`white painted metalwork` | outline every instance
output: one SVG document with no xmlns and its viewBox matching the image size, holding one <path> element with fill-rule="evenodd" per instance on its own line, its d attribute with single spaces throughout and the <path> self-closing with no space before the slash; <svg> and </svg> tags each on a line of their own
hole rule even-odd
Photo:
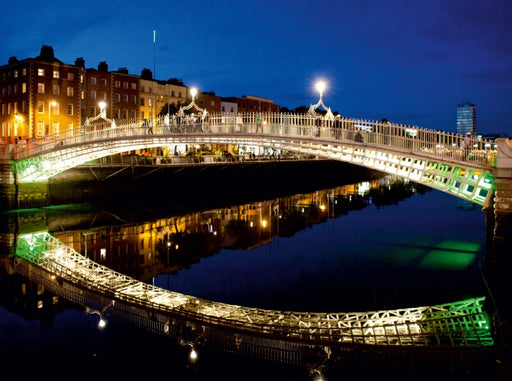
<svg viewBox="0 0 512 381">
<path fill-rule="evenodd" d="M 153 121 L 151 132 L 139 121 L 120 122 L 114 127 L 89 131 L 84 128 L 69 130 L 45 138 L 18 151 L 15 160 L 18 182 L 43 181 L 70 168 L 98 158 L 133 150 L 177 144 L 213 144 L 254 145 L 269 148 L 276 151 L 288 151 L 348 162 L 406 178 L 426 185 L 483 206 L 489 206 L 492 200 L 496 151 L 489 142 L 475 140 L 468 152 L 461 149 L 463 136 L 459 135 L 382 122 L 373 122 L 342 118 L 334 120 L 303 115 L 271 113 L 256 114 L 248 113 L 237 116 L 232 114 L 211 114 L 197 122 L 186 121 L 169 123 L 163 118 Z"/>
<path fill-rule="evenodd" d="M 234 329 L 239 332 L 266 335 L 270 338 L 298 342 L 312 342 L 335 346 L 348 345 L 439 347 L 477 347 L 493 345 L 488 321 L 483 309 L 483 297 L 439 305 L 383 311 L 326 313 L 267 310 L 215 302 L 163 289 L 141 282 L 96 263 L 81 255 L 46 232 L 19 235 L 15 255 L 35 264 L 59 279 L 65 279 L 89 290 L 112 297 L 112 309 L 120 301 L 144 307 L 144 315 L 151 311 L 173 317 L 181 317 L 213 327 Z"/>
</svg>

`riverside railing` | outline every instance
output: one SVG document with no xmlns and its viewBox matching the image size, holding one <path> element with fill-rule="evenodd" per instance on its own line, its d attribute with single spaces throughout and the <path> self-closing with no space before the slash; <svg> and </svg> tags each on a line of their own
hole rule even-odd
<svg viewBox="0 0 512 381">
<path fill-rule="evenodd" d="M 117 121 L 114 127 L 109 123 L 92 124 L 64 131 L 38 139 L 28 140 L 15 146 L 11 155 L 13 159 L 22 159 L 43 154 L 59 148 L 64 145 L 86 143 L 105 140 L 152 135 L 159 136 L 182 134 L 201 134 L 205 135 L 230 134 L 257 134 L 292 137 L 297 139 L 327 141 L 333 144 L 347 142 L 365 147 L 377 146 L 399 151 L 442 157 L 457 161 L 470 161 L 478 165 L 495 166 L 496 146 L 490 141 L 477 139 L 473 137 L 466 142 L 466 149 L 462 148 L 465 137 L 462 135 L 381 121 L 371 121 L 347 118 L 337 118 L 333 120 L 302 114 L 270 113 L 243 113 L 241 114 L 210 114 L 205 117 L 191 115 L 180 117 L 175 115 L 170 118 L 159 118 L 152 121 L 142 120 Z"/>
</svg>

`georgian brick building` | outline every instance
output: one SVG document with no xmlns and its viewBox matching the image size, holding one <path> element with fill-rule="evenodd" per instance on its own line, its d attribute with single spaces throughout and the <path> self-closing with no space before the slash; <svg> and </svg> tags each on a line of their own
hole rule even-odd
<svg viewBox="0 0 512 381">
<path fill-rule="evenodd" d="M 100 102 L 105 102 L 105 111 L 108 119 L 121 120 L 134 120 L 139 118 L 139 101 L 140 79 L 137 75 L 131 75 L 126 68 L 121 68 L 116 71 L 108 71 L 108 67 L 107 62 L 103 61 L 98 65 L 97 69 L 89 68 L 85 70 L 85 85 L 84 108 L 86 111 L 85 119 L 97 116 L 100 112 Z"/>
<path fill-rule="evenodd" d="M 52 47 L 43 45 L 39 56 L 20 60 L 15 57 L 10 58 L 7 65 L 0 66 L 0 137 L 10 139 L 18 137 L 25 138 L 37 138 L 79 126 L 81 122 L 81 94 L 83 74 L 83 68 L 63 63 L 55 57 Z"/>
<path fill-rule="evenodd" d="M 76 59 L 74 64 L 66 64 L 56 58 L 52 47 L 43 45 L 38 57 L 19 60 L 15 57 L 11 57 L 6 65 L 0 66 L 0 139 L 6 140 L 38 138 L 83 126 L 87 120 L 99 116 L 104 105 L 106 118 L 118 121 L 140 119 L 158 115 L 165 105 L 187 106 L 192 100 L 189 88 L 180 80 L 157 81 L 152 78 L 151 71 L 144 69 L 140 76 L 131 74 L 124 68 L 109 72 L 107 62 L 100 62 L 97 68 L 86 68 L 84 59 L 80 57 Z M 228 104 L 230 110 L 236 108 L 238 112 L 279 112 L 281 108 L 270 99 L 252 96 L 222 98 L 211 92 L 199 92 L 194 100 L 197 106 L 211 113 L 229 112 L 224 109 Z"/>
<path fill-rule="evenodd" d="M 265 98 L 248 95 L 245 95 L 241 97 L 228 97 L 222 98 L 223 101 L 228 102 L 236 103 L 238 107 L 237 108 L 239 113 L 273 112 L 277 113 L 280 112 L 280 107 L 278 104 L 274 104 L 272 99 Z"/>
</svg>

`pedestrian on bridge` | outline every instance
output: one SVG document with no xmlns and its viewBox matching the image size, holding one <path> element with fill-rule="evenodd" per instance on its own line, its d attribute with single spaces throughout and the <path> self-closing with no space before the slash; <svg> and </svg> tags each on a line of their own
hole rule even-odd
<svg viewBox="0 0 512 381">
<path fill-rule="evenodd" d="M 469 131 L 464 138 L 461 143 L 462 159 L 462 160 L 466 161 L 468 157 L 469 153 L 470 140 L 471 134 Z"/>
</svg>

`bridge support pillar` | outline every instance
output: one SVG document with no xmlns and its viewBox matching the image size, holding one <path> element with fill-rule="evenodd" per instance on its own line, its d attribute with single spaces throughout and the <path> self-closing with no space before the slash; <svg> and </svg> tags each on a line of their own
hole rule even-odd
<svg viewBox="0 0 512 381">
<path fill-rule="evenodd" d="M 505 138 L 500 138 L 496 140 L 497 148 L 496 167 L 494 172 L 495 184 L 494 209 L 496 214 L 508 214 L 512 213 L 512 140 Z"/>
<path fill-rule="evenodd" d="M 509 375 L 512 368 L 512 333 L 512 307 L 510 303 L 510 289 L 512 289 L 512 278 L 510 274 L 512 267 L 512 140 L 500 137 L 497 141 L 497 149 L 496 168 L 494 172 L 495 184 L 493 209 L 486 210 L 487 239 L 486 245 L 485 272 L 498 316 L 495 317 L 496 343 L 498 350 L 498 372 Z"/>
</svg>

